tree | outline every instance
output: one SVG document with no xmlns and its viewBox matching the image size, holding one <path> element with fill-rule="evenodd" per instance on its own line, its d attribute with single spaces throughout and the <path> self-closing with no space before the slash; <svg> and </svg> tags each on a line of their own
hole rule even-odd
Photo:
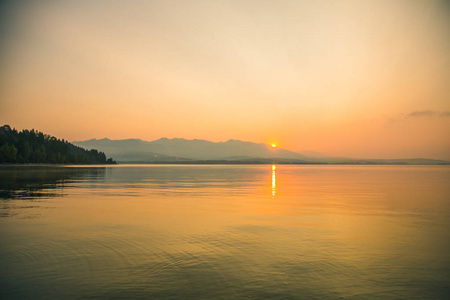
<svg viewBox="0 0 450 300">
<path fill-rule="evenodd" d="M 1 162 L 11 163 L 15 163 L 17 159 L 17 149 L 15 146 L 8 143 L 4 143 L 0 148 L 0 158 Z"/>
<path fill-rule="evenodd" d="M 0 163 L 73 163 L 96 164 L 113 164 L 116 162 L 111 158 L 107 159 L 105 154 L 96 150 L 87 150 L 55 137 L 33 130 L 23 130 L 19 133 L 16 129 L 12 129 L 9 125 L 0 126 Z"/>
</svg>

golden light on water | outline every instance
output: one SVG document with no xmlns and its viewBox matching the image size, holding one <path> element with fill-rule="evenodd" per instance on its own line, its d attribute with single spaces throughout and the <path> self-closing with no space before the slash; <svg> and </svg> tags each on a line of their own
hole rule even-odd
<svg viewBox="0 0 450 300">
<path fill-rule="evenodd" d="M 118 293 L 126 299 L 155 294 L 160 296 L 175 295 L 179 298 L 255 298 L 279 289 L 279 282 L 273 280 L 273 273 L 284 282 L 279 297 L 288 298 L 298 292 L 305 292 L 305 298 L 347 298 L 363 293 L 369 298 L 408 298 L 444 299 L 448 292 L 448 273 L 444 270 L 448 265 L 448 179 L 450 172 L 448 166 L 376 166 L 282 165 L 278 173 L 278 189 L 275 197 L 275 175 L 277 165 L 229 166 L 126 165 L 103 167 L 24 166 L 0 168 L 0 177 L 15 198 L 1 199 L 6 218 L 1 218 L 1 240 L 8 247 L 0 247 L 1 265 L 13 278 L 2 286 L 2 298 L 24 298 L 31 294 L 46 295 L 55 278 L 63 279 L 50 291 L 54 298 L 72 298 L 81 294 L 87 298 Z M 409 283 L 428 276 L 432 278 L 416 289 Z M 33 206 L 9 205 L 10 199 L 16 202 L 27 201 L 32 196 Z M 242 288 L 242 282 L 254 282 L 255 278 L 259 281 L 256 287 Z M 219 290 L 204 287 L 218 282 L 221 286 Z M 309 281 L 302 285 L 302 279 L 314 278 L 313 286 Z M 29 187 L 33 187 L 33 194 L 26 193 Z M 15 282 L 27 283 L 20 285 L 9 284 Z M 235 274 L 241 274 L 237 282 Z M 19 232 L 21 239 L 14 238 Z M 271 180 L 272 198 L 269 190 Z"/>
<path fill-rule="evenodd" d="M 276 192 L 276 176 L 275 172 L 276 168 L 276 165 L 272 165 L 272 196 L 275 196 Z"/>
</svg>

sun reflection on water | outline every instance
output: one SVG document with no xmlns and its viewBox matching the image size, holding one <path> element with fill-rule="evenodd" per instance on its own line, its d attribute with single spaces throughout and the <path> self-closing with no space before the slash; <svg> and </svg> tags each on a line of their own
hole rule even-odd
<svg viewBox="0 0 450 300">
<path fill-rule="evenodd" d="M 276 169 L 276 165 L 272 165 L 272 196 L 274 197 L 276 193 L 276 175 L 275 171 Z"/>
</svg>

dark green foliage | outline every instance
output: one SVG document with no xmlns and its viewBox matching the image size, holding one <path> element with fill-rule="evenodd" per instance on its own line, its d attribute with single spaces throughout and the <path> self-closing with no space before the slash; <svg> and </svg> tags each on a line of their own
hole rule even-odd
<svg viewBox="0 0 450 300">
<path fill-rule="evenodd" d="M 0 163 L 44 163 L 67 164 L 116 164 L 112 158 L 107 159 L 104 153 L 96 150 L 86 150 L 70 143 L 42 133 L 34 130 L 23 130 L 19 132 L 15 129 L 11 129 L 10 125 L 5 125 L 0 128 Z"/>
</svg>

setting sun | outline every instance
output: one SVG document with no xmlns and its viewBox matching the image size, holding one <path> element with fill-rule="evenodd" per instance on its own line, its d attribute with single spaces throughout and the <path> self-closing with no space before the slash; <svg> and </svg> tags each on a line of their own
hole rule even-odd
<svg viewBox="0 0 450 300">
<path fill-rule="evenodd" d="M 271 146 L 272 148 L 276 148 L 276 144 L 272 144 Z"/>
</svg>

